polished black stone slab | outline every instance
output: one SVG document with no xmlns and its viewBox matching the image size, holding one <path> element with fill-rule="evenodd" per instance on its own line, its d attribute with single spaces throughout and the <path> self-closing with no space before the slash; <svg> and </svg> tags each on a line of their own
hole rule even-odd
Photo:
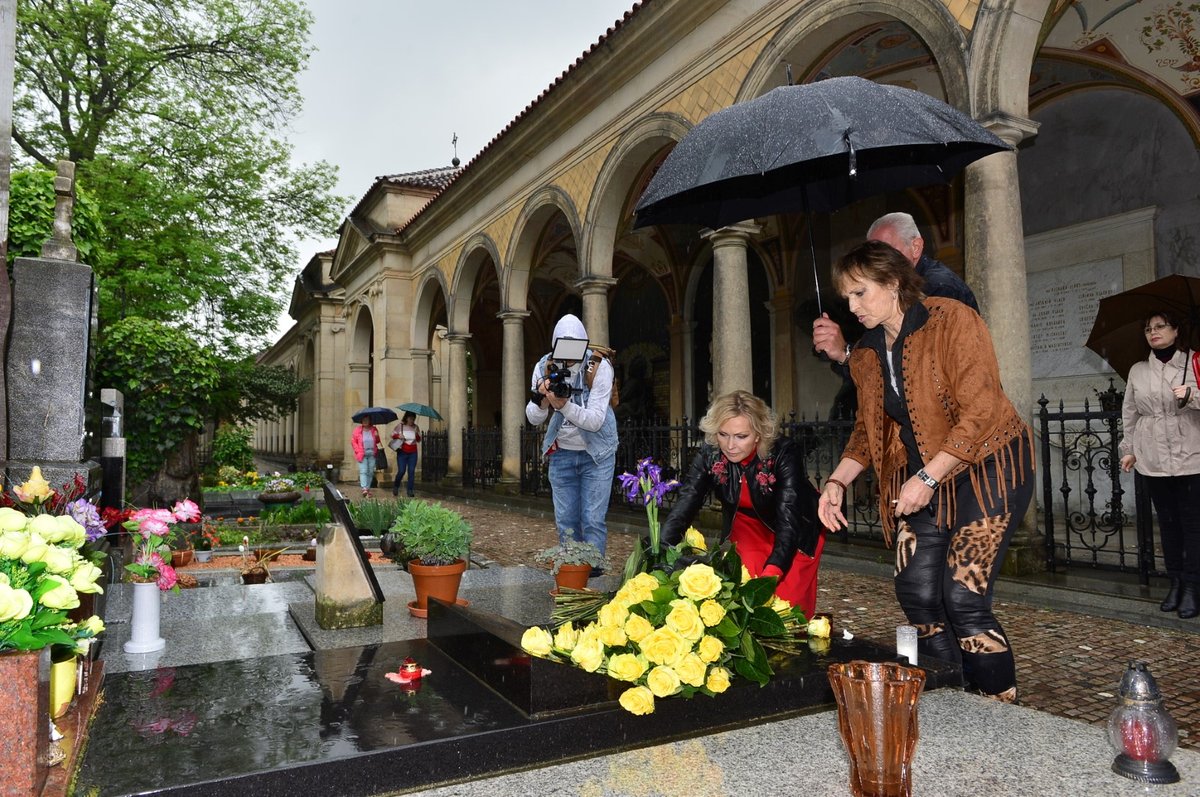
<svg viewBox="0 0 1200 797">
<path fill-rule="evenodd" d="M 75 793 L 114 795 L 146 794 L 175 795 L 372 795 L 467 779 L 692 736 L 833 707 L 825 672 L 829 662 L 855 659 L 888 660 L 893 652 L 863 642 L 834 640 L 829 653 L 775 658 L 777 676 L 767 687 L 740 684 L 717 698 L 659 700 L 654 714 L 635 718 L 613 702 L 621 687 L 605 678 L 528 657 L 519 649 L 519 628 L 498 617 L 446 604 L 431 610 L 430 639 L 114 674 L 106 678 L 104 702 L 96 715 Z M 384 677 L 410 655 L 431 672 L 416 691 L 405 690 Z M 957 682 L 958 672 L 947 665 L 928 668 L 928 688 Z"/>
</svg>

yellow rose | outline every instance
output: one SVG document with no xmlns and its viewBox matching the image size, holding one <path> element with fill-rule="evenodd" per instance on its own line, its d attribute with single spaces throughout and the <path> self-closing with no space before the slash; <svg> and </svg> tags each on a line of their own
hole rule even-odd
<svg viewBox="0 0 1200 797">
<path fill-rule="evenodd" d="M 730 685 L 730 674 L 728 670 L 722 667 L 712 667 L 709 672 L 705 684 L 707 689 L 715 694 L 719 694 L 727 690 Z"/>
<path fill-rule="evenodd" d="M 685 639 L 691 642 L 695 642 L 704 634 L 705 626 L 694 604 L 691 600 L 681 599 L 671 601 L 672 608 L 665 620 L 667 627 L 672 628 Z"/>
<path fill-rule="evenodd" d="M 51 589 L 43 593 L 40 598 L 41 604 L 51 609 L 68 610 L 78 607 L 80 603 L 76 592 L 66 580 L 56 575 L 45 575 L 43 583 L 49 582 L 54 584 Z"/>
<path fill-rule="evenodd" d="M 654 698 L 650 690 L 643 686 L 635 686 L 623 692 L 618 701 L 622 708 L 635 715 L 646 715 L 654 712 Z"/>
<path fill-rule="evenodd" d="M 635 654 L 627 653 L 610 656 L 607 665 L 607 673 L 612 677 L 619 680 L 629 682 L 637 682 L 646 671 L 646 662 Z"/>
<path fill-rule="evenodd" d="M 707 550 L 706 541 L 704 537 L 698 530 L 693 527 L 689 527 L 685 533 L 684 538 L 685 544 L 694 549 L 705 551 Z"/>
<path fill-rule="evenodd" d="M 818 617 L 808 622 L 807 629 L 809 637 L 814 637 L 828 639 L 831 633 L 831 625 L 828 617 Z"/>
<path fill-rule="evenodd" d="M 597 619 L 601 626 L 618 627 L 623 625 L 628 614 L 628 607 L 615 602 L 611 601 L 600 608 Z"/>
<path fill-rule="evenodd" d="M 706 663 L 694 653 L 689 653 L 676 664 L 672 668 L 683 683 L 696 687 L 702 687 L 705 683 L 705 679 L 707 667 Z"/>
<path fill-rule="evenodd" d="M 679 593 L 684 596 L 699 601 L 714 597 L 721 589 L 721 581 L 711 566 L 703 564 L 693 564 L 686 568 L 680 576 L 679 583 Z"/>
<path fill-rule="evenodd" d="M 20 559 L 27 564 L 32 564 L 36 562 L 41 561 L 48 549 L 46 542 L 39 535 L 33 532 L 29 533 L 28 544 Z"/>
<path fill-rule="evenodd" d="M 546 658 L 551 652 L 553 641 L 551 634 L 543 628 L 535 626 L 526 630 L 522 636 L 521 645 L 524 650 L 532 655 Z"/>
<path fill-rule="evenodd" d="M 741 583 L 744 584 L 753 578 L 752 577 L 749 571 L 743 563 L 741 570 Z"/>
<path fill-rule="evenodd" d="M 578 666 L 588 672 L 594 672 L 604 663 L 604 648 L 600 640 L 594 636 L 588 637 L 582 635 L 571 653 L 571 660 Z"/>
<path fill-rule="evenodd" d="M 639 644 L 642 652 L 651 663 L 658 665 L 670 665 L 677 661 L 691 649 L 691 644 L 672 629 L 664 626 L 656 629 L 642 639 Z"/>
<path fill-rule="evenodd" d="M 22 620 L 28 616 L 33 607 L 33 598 L 25 589 L 14 589 L 6 583 L 0 585 L 0 623 L 16 620 Z"/>
<path fill-rule="evenodd" d="M 725 644 L 718 638 L 707 634 L 701 638 L 697 649 L 699 658 L 706 663 L 712 663 L 717 661 L 723 654 L 725 650 Z"/>
<path fill-rule="evenodd" d="M 0 508 L 0 532 L 19 531 L 25 529 L 29 519 L 27 516 L 17 510 L 10 507 Z"/>
<path fill-rule="evenodd" d="M 30 535 L 22 530 L 12 530 L 0 532 L 0 558 L 20 559 L 29 546 L 30 542 Z"/>
<path fill-rule="evenodd" d="M 654 696 L 661 698 L 670 696 L 680 691 L 681 685 L 680 679 L 676 672 L 669 666 L 656 666 L 648 673 L 646 684 Z"/>
<path fill-rule="evenodd" d="M 637 614 L 630 614 L 624 625 L 624 630 L 628 640 L 639 643 L 643 640 L 645 636 L 651 633 L 654 629 L 651 623 L 645 618 Z"/>
<path fill-rule="evenodd" d="M 655 577 L 647 573 L 639 573 L 627 583 L 633 584 L 636 589 L 648 592 L 652 592 L 660 587 L 660 581 Z"/>
<path fill-rule="evenodd" d="M 608 647 L 622 647 L 626 645 L 628 641 L 627 636 L 622 626 L 603 626 L 600 630 L 598 637 L 602 644 Z"/>
<path fill-rule="evenodd" d="M 46 563 L 48 572 L 59 574 L 69 573 L 75 566 L 76 555 L 73 549 L 67 549 L 54 545 L 47 547 L 42 559 Z"/>
<path fill-rule="evenodd" d="M 706 600 L 699 606 L 699 614 L 704 624 L 709 627 L 713 627 L 717 625 L 724 619 L 726 612 L 725 608 L 720 604 L 712 600 Z"/>
<path fill-rule="evenodd" d="M 42 514 L 34 516 L 29 522 L 28 529 L 42 537 L 47 543 L 55 544 L 60 542 L 67 536 L 60 525 L 56 516 Z"/>
<path fill-rule="evenodd" d="M 820 654 L 824 654 L 829 652 L 831 648 L 831 640 L 828 638 L 823 638 L 812 636 L 808 636 L 808 647 L 813 653 Z"/>
<path fill-rule="evenodd" d="M 105 625 L 98 615 L 92 615 L 79 624 L 79 629 L 84 632 L 89 634 L 95 636 L 105 630 Z"/>
<path fill-rule="evenodd" d="M 78 523 L 75 519 L 67 515 L 63 515 L 56 518 L 60 527 L 61 539 L 60 541 L 71 545 L 77 548 L 81 546 L 86 540 L 86 531 L 82 525 Z"/>
<path fill-rule="evenodd" d="M 785 615 L 792 609 L 792 604 L 786 600 L 774 595 L 772 602 L 770 604 L 770 608 L 780 615 Z"/>
<path fill-rule="evenodd" d="M 559 627 L 555 634 L 553 644 L 556 649 L 566 652 L 570 652 L 576 644 L 580 633 L 574 628 L 572 622 L 568 622 Z"/>
<path fill-rule="evenodd" d="M 44 479 L 39 466 L 34 466 L 27 481 L 13 490 L 20 501 L 30 503 L 43 501 L 49 498 L 53 492 L 48 482 Z"/>
</svg>

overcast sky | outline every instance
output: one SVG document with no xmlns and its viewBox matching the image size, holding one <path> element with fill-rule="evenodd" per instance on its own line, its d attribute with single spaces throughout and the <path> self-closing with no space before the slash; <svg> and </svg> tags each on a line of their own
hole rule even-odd
<svg viewBox="0 0 1200 797">
<path fill-rule="evenodd" d="M 339 167 L 338 194 L 352 197 L 343 214 L 359 200 L 377 176 L 447 166 L 453 156 L 452 137 L 458 133 L 458 156 L 464 165 L 634 5 L 634 0 L 307 0 L 315 19 L 311 34 L 312 56 L 299 84 L 306 104 L 291 137 L 297 162 L 327 161 Z M 336 239 L 309 242 L 301 251 L 297 270 L 317 252 L 335 247 Z"/>
</svg>

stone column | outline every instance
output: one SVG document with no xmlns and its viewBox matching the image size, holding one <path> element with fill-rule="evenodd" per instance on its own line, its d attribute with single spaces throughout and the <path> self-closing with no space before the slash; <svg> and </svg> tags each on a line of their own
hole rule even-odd
<svg viewBox="0 0 1200 797">
<path fill-rule="evenodd" d="M 1032 419 L 1033 410 L 1027 278 L 1016 150 L 988 156 L 968 166 L 965 173 L 965 246 L 967 279 L 979 301 L 981 312 L 990 330 L 997 356 L 1004 390 L 1025 419 Z M 1036 499 L 1015 533 L 1004 566 L 1005 573 L 1023 573 L 1044 569 L 1044 539 L 1037 529 Z M 981 122 L 1008 144 L 1015 146 L 1036 132 L 1037 126 L 1031 120 L 998 113 Z"/>
<path fill-rule="evenodd" d="M 466 363 L 466 342 L 472 336 L 468 333 L 452 333 L 447 334 L 445 338 L 449 345 L 448 430 L 448 457 L 447 480 L 454 482 L 461 482 L 464 454 L 462 440 L 463 431 L 468 422 Z"/>
<path fill-rule="evenodd" d="M 691 342 L 691 324 L 678 315 L 672 315 L 668 329 L 670 342 L 669 363 L 671 378 L 669 390 L 669 400 L 668 417 L 670 422 L 675 423 L 688 413 L 687 404 L 687 397 L 690 392 L 691 373 L 689 353 Z"/>
<path fill-rule="evenodd" d="M 768 305 L 771 318 L 772 340 L 772 407 L 781 418 L 796 407 L 793 372 L 794 358 L 793 324 L 794 294 L 789 288 L 784 287 L 778 289 Z"/>
<path fill-rule="evenodd" d="M 502 427 L 501 431 L 502 467 L 497 486 L 497 491 L 513 493 L 520 491 L 521 431 L 525 423 L 524 410 L 526 404 L 531 375 L 525 372 L 524 353 L 524 321 L 531 314 L 526 311 L 509 310 L 496 314 L 503 322 L 502 388 Z"/>
<path fill-rule="evenodd" d="M 715 397 L 737 389 L 751 390 L 752 386 L 751 332 L 747 266 L 747 243 L 750 237 L 761 230 L 760 225 L 744 222 L 703 234 L 712 243 L 714 260 L 712 349 L 713 353 L 713 392 Z"/>
<path fill-rule="evenodd" d="M 610 277 L 591 276 L 580 280 L 575 285 L 582 293 L 583 315 L 583 322 L 589 336 L 589 342 L 608 347 L 610 341 L 609 330 L 608 295 L 610 288 L 617 284 L 617 280 Z"/>
<path fill-rule="evenodd" d="M 431 397 L 430 378 L 430 363 L 433 353 L 432 349 L 419 349 L 415 348 L 410 350 L 412 377 L 410 389 L 412 401 L 430 405 L 441 411 L 446 408 L 437 408 Z"/>
</svg>

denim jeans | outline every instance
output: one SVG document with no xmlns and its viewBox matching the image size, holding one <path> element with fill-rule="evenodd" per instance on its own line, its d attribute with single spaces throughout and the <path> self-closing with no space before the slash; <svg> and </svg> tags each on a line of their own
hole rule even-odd
<svg viewBox="0 0 1200 797">
<path fill-rule="evenodd" d="M 365 453 L 362 461 L 358 462 L 359 483 L 362 489 L 366 489 L 371 488 L 375 473 L 375 458 L 374 453 Z"/>
<path fill-rule="evenodd" d="M 394 481 L 393 492 L 394 496 L 398 494 L 401 482 L 407 468 L 407 494 L 411 497 L 414 493 L 414 488 L 415 472 L 417 461 L 417 452 L 406 453 L 402 451 L 397 451 L 397 469 Z"/>
<path fill-rule="evenodd" d="M 555 520 L 560 542 L 565 542 L 568 537 L 593 544 L 603 553 L 606 548 L 606 515 L 612 489 L 616 455 L 615 451 L 597 464 L 586 450 L 557 449 L 549 457 L 549 476 L 555 513 Z"/>
</svg>

